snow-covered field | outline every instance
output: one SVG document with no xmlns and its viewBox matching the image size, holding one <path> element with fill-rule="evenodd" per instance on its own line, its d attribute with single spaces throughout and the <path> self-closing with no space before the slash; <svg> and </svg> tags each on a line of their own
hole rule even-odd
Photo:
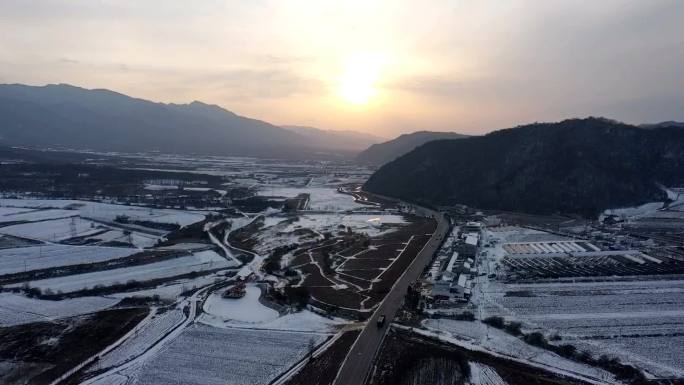
<svg viewBox="0 0 684 385">
<path fill-rule="evenodd" d="M 383 232 L 381 225 L 398 225 L 407 223 L 403 216 L 399 215 L 378 215 L 356 214 L 307 214 L 299 216 L 299 219 L 288 226 L 284 231 L 292 231 L 298 228 L 308 228 L 318 232 L 335 230 L 339 225 L 351 227 L 355 232 L 362 232 L 366 233 L 370 236 L 375 236 Z"/>
<path fill-rule="evenodd" d="M 329 319 L 307 310 L 283 315 L 259 302 L 261 291 L 257 286 L 249 285 L 245 297 L 238 299 L 225 299 L 221 297 L 222 291 L 215 292 L 206 300 L 203 308 L 204 312 L 199 318 L 199 322 L 218 327 L 244 328 L 277 330 L 300 331 L 327 333 L 333 333 L 337 327 L 348 322 L 340 319 Z"/>
<path fill-rule="evenodd" d="M 93 234 L 101 231 L 105 228 L 94 222 L 76 217 L 72 218 L 67 218 L 43 221 L 27 223 L 4 227 L 0 228 L 0 233 L 21 237 L 45 241 L 58 242 L 66 239 Z M 72 233 L 72 225 L 74 230 Z"/>
<path fill-rule="evenodd" d="M 133 231 L 129 234 L 125 234 L 123 230 L 116 229 L 112 229 L 103 233 L 97 234 L 87 237 L 88 240 L 92 242 L 110 242 L 115 241 L 127 243 L 130 242 L 134 246 L 138 248 L 146 248 L 154 246 L 159 238 L 158 236 Z"/>
<path fill-rule="evenodd" d="M 15 215 L 19 214 L 33 211 L 33 209 L 20 208 L 8 207 L 4 207 L 0 206 L 0 218 L 3 218 L 2 221 L 3 222 L 7 221 L 2 217 Z"/>
<path fill-rule="evenodd" d="M 523 359 L 548 366 L 586 375 L 590 377 L 604 379 L 612 379 L 613 375 L 601 369 L 596 368 L 561 357 L 550 351 L 530 345 L 518 338 L 498 329 L 490 327 L 480 322 L 460 321 L 445 319 L 428 319 L 423 323 L 427 328 L 444 332 L 456 339 L 461 339 L 490 350 L 504 355 Z"/>
<path fill-rule="evenodd" d="M 574 255 L 588 255 L 601 250 L 594 245 L 588 242 L 558 241 L 548 242 L 550 241 L 536 241 L 532 242 L 506 243 L 502 246 L 504 250 L 513 256 L 536 255 L 543 254 L 564 255 L 571 253 Z"/>
<path fill-rule="evenodd" d="M 182 294 L 193 288 L 199 288 L 210 284 L 216 282 L 217 279 L 221 279 L 223 272 L 220 272 L 209 274 L 194 278 L 183 278 L 166 282 L 155 287 L 136 291 L 132 291 L 112 294 L 111 296 L 120 298 L 131 297 L 150 297 L 155 295 L 159 295 L 161 299 L 174 301 L 180 298 Z"/>
<path fill-rule="evenodd" d="M 240 323 L 260 323 L 275 320 L 279 316 L 278 312 L 261 304 L 258 300 L 261 294 L 261 290 L 257 286 L 249 285 L 246 289 L 246 295 L 238 299 L 230 299 L 222 298 L 223 290 L 213 293 L 204 303 L 204 310 L 209 318 L 218 319 Z"/>
<path fill-rule="evenodd" d="M 654 212 L 663 207 L 664 202 L 654 202 L 650 203 L 647 203 L 640 206 L 634 207 L 620 208 L 605 210 L 603 214 L 606 215 L 615 215 L 622 218 L 638 217 L 643 216 L 654 213 Z"/>
<path fill-rule="evenodd" d="M 648 313 L 656 315 L 660 312 L 684 309 L 684 280 L 655 280 L 651 281 L 633 281 L 532 284 L 521 284 L 489 285 L 489 297 L 507 309 L 520 316 L 560 314 L 633 313 Z"/>
<path fill-rule="evenodd" d="M 11 199 L 5 198 L 0 200 L 0 206 L 18 208 L 51 208 L 72 210 L 82 217 L 106 221 L 113 221 L 117 216 L 122 215 L 128 216 L 131 221 L 147 221 L 161 223 L 177 224 L 184 226 L 203 220 L 205 216 L 203 213 L 184 210 L 158 209 L 143 207 L 114 204 L 87 201 L 58 199 L 54 200 L 44 199 Z"/>
<path fill-rule="evenodd" d="M 265 385 L 271 382 L 275 377 L 306 356 L 310 339 L 316 344 L 323 343 L 325 335 L 306 333 L 225 328 L 217 328 L 206 325 L 196 324 L 185 330 L 182 334 L 143 365 L 136 377 L 135 385 L 166 385 L 170 384 L 199 385 Z"/>
<path fill-rule="evenodd" d="M 606 353 L 613 356 L 619 356 L 623 361 L 632 362 L 657 376 L 684 375 L 684 363 L 681 359 L 684 352 L 684 280 L 646 280 L 639 281 L 524 284 L 509 284 L 491 283 L 485 286 L 483 294 L 476 292 L 476 298 L 486 315 L 499 314 L 511 319 L 519 319 L 529 327 L 536 328 L 549 334 L 557 333 L 563 337 L 563 342 L 572 344 L 599 355 Z"/>
<path fill-rule="evenodd" d="M 158 314 L 148 323 L 139 329 L 137 333 L 125 341 L 119 346 L 101 358 L 95 366 L 91 368 L 97 370 L 104 369 L 120 365 L 125 362 L 144 353 L 149 347 L 184 321 L 185 319 L 181 309 L 174 309 L 166 311 L 162 314 Z"/>
<path fill-rule="evenodd" d="M 51 301 L 28 298 L 22 295 L 10 293 L 0 293 L 0 326 L 8 326 L 62 318 L 99 311 L 110 307 L 119 302 L 119 299 L 99 297 L 84 297 L 72 299 L 67 299 L 59 301 Z"/>
<path fill-rule="evenodd" d="M 314 210 L 338 211 L 350 210 L 369 206 L 361 204 L 355 202 L 352 196 L 339 193 L 336 188 L 332 187 L 274 187 L 264 186 L 258 191 L 258 195 L 267 196 L 289 198 L 295 197 L 302 193 L 306 193 L 310 194 L 309 209 Z"/>
<path fill-rule="evenodd" d="M 328 213 L 330 214 L 304 214 L 294 218 L 279 216 L 270 216 L 265 218 L 263 227 L 252 237 L 257 241 L 254 250 L 261 255 L 266 255 L 277 247 L 281 246 L 310 241 L 317 237 L 322 239 L 324 232 L 336 233 L 350 227 L 354 232 L 365 233 L 370 236 L 375 236 L 395 230 L 399 226 L 406 223 L 404 217 L 397 215 L 380 215 L 358 214 Z M 316 234 L 306 233 L 294 233 L 298 230 L 310 229 Z"/>
<path fill-rule="evenodd" d="M 0 207 L 0 223 L 6 222 L 25 221 L 38 221 L 43 220 L 65 218 L 78 215 L 78 212 L 72 210 L 52 209 L 42 210 L 38 209 L 22 208 Z"/>
<path fill-rule="evenodd" d="M 475 362 L 469 362 L 470 370 L 470 375 L 469 384 L 472 385 L 508 385 L 493 368 L 487 365 Z"/>
<path fill-rule="evenodd" d="M 9 274 L 41 269 L 79 264 L 99 262 L 125 257 L 140 252 L 136 249 L 93 246 L 44 245 L 6 249 L 0 250 L 0 275 Z"/>
<path fill-rule="evenodd" d="M 49 289 L 55 292 L 61 291 L 66 293 L 91 288 L 97 285 L 109 286 L 117 283 L 122 284 L 132 280 L 140 282 L 160 278 L 166 278 L 189 273 L 229 267 L 227 260 L 212 251 L 204 251 L 188 256 L 164 260 L 159 262 L 142 265 L 95 272 L 41 280 L 31 281 L 30 285 L 44 290 Z"/>
</svg>

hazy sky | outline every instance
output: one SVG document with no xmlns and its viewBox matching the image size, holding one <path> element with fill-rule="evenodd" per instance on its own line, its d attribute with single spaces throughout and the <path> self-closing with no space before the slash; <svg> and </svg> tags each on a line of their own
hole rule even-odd
<svg viewBox="0 0 684 385">
<path fill-rule="evenodd" d="M 490 0 L 342 1 L 256 0 L 232 1 L 121 0 L 1 0 L 0 5 L 0 83 L 68 83 L 89 88 L 108 88 L 137 97 L 167 102 L 187 102 L 198 100 L 218 104 L 234 112 L 280 124 L 310 125 L 324 128 L 361 130 L 385 136 L 422 129 L 478 133 L 529 122 L 558 120 L 578 116 L 599 115 L 634 123 L 684 119 L 684 1 L 553 0 Z"/>
</svg>

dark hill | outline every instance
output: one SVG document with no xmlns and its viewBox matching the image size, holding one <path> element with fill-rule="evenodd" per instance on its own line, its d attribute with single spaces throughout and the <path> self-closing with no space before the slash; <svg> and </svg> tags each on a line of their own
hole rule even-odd
<svg viewBox="0 0 684 385">
<path fill-rule="evenodd" d="M 409 152 L 415 148 L 430 141 L 444 139 L 458 139 L 467 137 L 467 136 L 451 132 L 440 132 L 421 131 L 408 134 L 404 134 L 392 140 L 382 143 L 374 144 L 356 156 L 356 161 L 361 163 L 373 165 L 381 165 L 389 162 Z"/>
<path fill-rule="evenodd" d="M 646 129 L 598 118 L 568 120 L 558 123 L 535 124 L 497 131 L 483 136 L 457 140 L 441 140 L 428 143 L 380 168 L 364 185 L 368 191 L 436 205 L 460 203 L 484 209 L 497 209 L 535 213 L 577 213 L 593 215 L 607 208 L 635 205 L 666 198 L 657 185 L 675 186 L 684 185 L 684 129 L 677 127 L 657 127 Z"/>
</svg>

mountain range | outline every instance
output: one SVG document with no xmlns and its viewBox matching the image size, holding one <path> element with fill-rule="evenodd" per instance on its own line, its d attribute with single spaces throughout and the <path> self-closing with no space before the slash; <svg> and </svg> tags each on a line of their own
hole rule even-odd
<svg viewBox="0 0 684 385">
<path fill-rule="evenodd" d="M 592 216 L 607 208 L 633 206 L 652 201 L 665 200 L 665 195 L 659 186 L 684 186 L 684 129 L 676 125 L 655 126 L 647 129 L 600 118 L 566 120 L 558 123 L 539 123 L 496 131 L 486 135 L 454 140 L 438 140 L 427 143 L 383 166 L 370 177 L 363 188 L 368 191 L 434 205 L 464 204 L 483 209 L 495 209 L 536 213 L 575 213 Z"/>
<path fill-rule="evenodd" d="M 343 131 L 329 131 L 311 128 L 284 128 L 263 121 L 240 116 L 218 106 L 196 101 L 188 104 L 165 104 L 131 97 L 105 89 L 86 89 L 64 84 L 40 86 L 6 84 L 0 86 L 0 146 L 27 146 L 41 148 L 66 148 L 129 152 L 160 151 L 168 153 L 249 156 L 279 158 L 351 157 L 355 152 L 381 139 L 358 133 Z"/>
<path fill-rule="evenodd" d="M 385 139 L 380 137 L 365 133 L 346 130 L 325 130 L 313 127 L 290 125 L 281 125 L 280 127 L 287 129 L 307 138 L 309 144 L 317 147 L 343 150 L 352 152 L 356 152 L 367 149 L 370 146 L 385 141 Z"/>
<path fill-rule="evenodd" d="M 468 136 L 450 132 L 441 132 L 419 131 L 414 133 L 404 134 L 389 141 L 372 145 L 357 155 L 355 159 L 361 163 L 373 165 L 381 165 L 389 162 L 411 151 L 417 147 L 431 141 L 443 139 L 461 139 Z"/>
</svg>

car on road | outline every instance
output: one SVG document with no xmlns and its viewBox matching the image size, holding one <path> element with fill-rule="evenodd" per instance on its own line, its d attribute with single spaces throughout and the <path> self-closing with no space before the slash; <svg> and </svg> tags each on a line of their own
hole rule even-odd
<svg viewBox="0 0 684 385">
<path fill-rule="evenodd" d="M 381 316 L 377 319 L 377 325 L 379 328 L 384 326 L 386 318 L 384 314 L 383 315 L 379 315 Z"/>
</svg>

